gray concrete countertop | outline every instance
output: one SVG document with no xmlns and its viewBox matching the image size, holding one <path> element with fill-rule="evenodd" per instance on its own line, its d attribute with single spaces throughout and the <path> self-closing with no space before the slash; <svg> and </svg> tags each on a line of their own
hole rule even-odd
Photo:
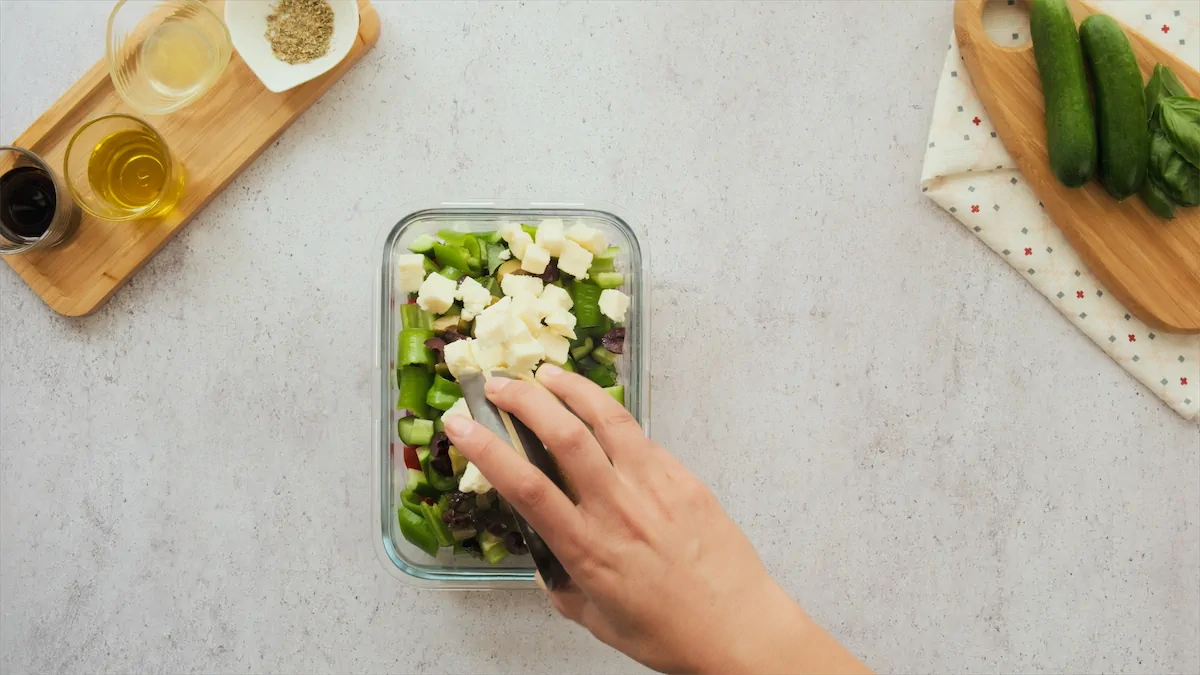
<svg viewBox="0 0 1200 675">
<path fill-rule="evenodd" d="M 400 219 L 406 206 L 457 197 L 592 198 L 618 203 L 636 215 L 653 251 L 653 435 L 709 482 L 783 584 L 815 616 L 879 671 L 1198 672 L 1200 665 L 1200 436 L 1080 334 L 1012 270 L 919 192 L 918 179 L 936 85 L 950 32 L 951 6 L 922 2 L 593 4 L 415 4 L 379 0 L 384 33 L 377 47 L 94 316 L 73 320 L 54 315 L 5 265 L 0 268 L 0 668 L 4 672 L 637 672 L 643 669 L 556 617 L 536 592 L 447 594 L 407 588 L 383 571 L 370 541 L 372 287 L 378 230 Z M 109 2 L 0 2 L 0 137 L 13 139 L 101 55 Z"/>
</svg>

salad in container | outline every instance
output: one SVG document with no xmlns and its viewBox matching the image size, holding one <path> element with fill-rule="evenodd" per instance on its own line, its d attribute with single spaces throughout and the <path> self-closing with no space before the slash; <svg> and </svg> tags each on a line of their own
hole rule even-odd
<svg viewBox="0 0 1200 675">
<path fill-rule="evenodd" d="M 376 470 L 377 550 L 385 566 L 395 575 L 418 585 L 460 589 L 533 587 L 534 564 L 510 510 L 484 476 L 449 441 L 442 428 L 449 415 L 471 416 L 456 379 L 485 370 L 528 379 L 546 362 L 589 378 L 632 412 L 645 429 L 648 418 L 648 365 L 644 348 L 648 314 L 646 252 L 633 227 L 615 209 L 581 204 L 526 204 L 515 206 L 477 201 L 414 211 L 385 233 L 377 285 L 377 369 Z"/>
</svg>

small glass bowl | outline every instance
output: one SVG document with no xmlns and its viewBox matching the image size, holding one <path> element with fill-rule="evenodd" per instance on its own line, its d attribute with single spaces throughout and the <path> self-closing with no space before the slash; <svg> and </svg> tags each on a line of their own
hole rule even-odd
<svg viewBox="0 0 1200 675">
<path fill-rule="evenodd" d="M 54 215 L 46 230 L 38 236 L 27 236 L 9 230 L 0 219 L 0 255 L 10 255 L 52 248 L 65 242 L 77 227 L 80 219 L 80 209 L 72 199 L 68 189 L 64 182 L 41 157 L 29 150 L 15 146 L 0 146 L 0 177 L 21 168 L 29 167 L 49 176 L 53 183 L 55 203 Z M 7 198 L 0 191 L 0 210 L 12 206 L 2 202 Z"/>
<path fill-rule="evenodd" d="M 76 203 L 86 212 L 101 219 L 119 221 L 156 217 L 165 214 L 175 206 L 182 194 L 184 182 L 184 168 L 171 152 L 161 134 L 146 122 L 129 115 L 114 113 L 94 118 L 80 127 L 68 143 L 63 162 L 63 174 L 68 188 Z M 135 149 L 123 148 L 124 152 L 132 158 L 126 162 L 143 162 L 153 170 L 165 172 L 163 186 L 153 200 L 139 207 L 115 202 L 99 192 L 91 177 L 91 164 L 97 147 L 103 141 L 120 132 L 133 132 L 141 136 L 144 146 Z"/>
<path fill-rule="evenodd" d="M 106 57 L 112 82 L 119 95 L 133 108 L 144 114 L 166 114 L 190 104 L 209 90 L 228 65 L 232 52 L 230 33 L 220 17 L 199 0 L 119 0 L 108 19 L 106 34 Z"/>
</svg>

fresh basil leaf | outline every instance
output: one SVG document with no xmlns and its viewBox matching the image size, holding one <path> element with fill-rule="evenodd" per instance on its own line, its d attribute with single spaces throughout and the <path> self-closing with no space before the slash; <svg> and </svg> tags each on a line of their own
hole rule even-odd
<svg viewBox="0 0 1200 675">
<path fill-rule="evenodd" d="M 1200 100 L 1184 96 L 1171 96 L 1160 99 L 1158 113 L 1162 127 L 1177 152 L 1194 167 L 1200 167 Z"/>
<path fill-rule="evenodd" d="M 1173 202 L 1184 207 L 1195 207 L 1200 204 L 1200 169 L 1193 166 L 1174 150 L 1164 130 L 1158 129 L 1150 138 L 1150 169 L 1151 177 Z"/>
<path fill-rule="evenodd" d="M 1157 181 L 1151 176 L 1147 175 L 1139 191 L 1139 195 L 1151 211 L 1160 217 L 1168 220 L 1174 218 L 1174 204 L 1161 188 L 1157 185 Z"/>
<path fill-rule="evenodd" d="M 1153 118 L 1156 107 L 1161 99 L 1170 96 L 1187 96 L 1187 92 L 1170 68 L 1161 64 L 1156 64 L 1150 79 L 1146 86 L 1145 96 L 1147 120 Z"/>
</svg>

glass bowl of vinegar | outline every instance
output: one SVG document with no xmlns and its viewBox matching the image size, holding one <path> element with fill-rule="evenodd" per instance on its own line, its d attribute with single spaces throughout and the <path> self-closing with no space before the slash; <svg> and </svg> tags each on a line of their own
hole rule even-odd
<svg viewBox="0 0 1200 675">
<path fill-rule="evenodd" d="M 232 44 L 229 32 L 220 17 L 199 0 L 120 0 L 111 12 L 106 29 L 106 58 L 113 84 L 120 96 L 138 112 L 151 115 L 170 113 L 191 103 L 208 91 L 226 69 L 232 54 Z"/>
</svg>

